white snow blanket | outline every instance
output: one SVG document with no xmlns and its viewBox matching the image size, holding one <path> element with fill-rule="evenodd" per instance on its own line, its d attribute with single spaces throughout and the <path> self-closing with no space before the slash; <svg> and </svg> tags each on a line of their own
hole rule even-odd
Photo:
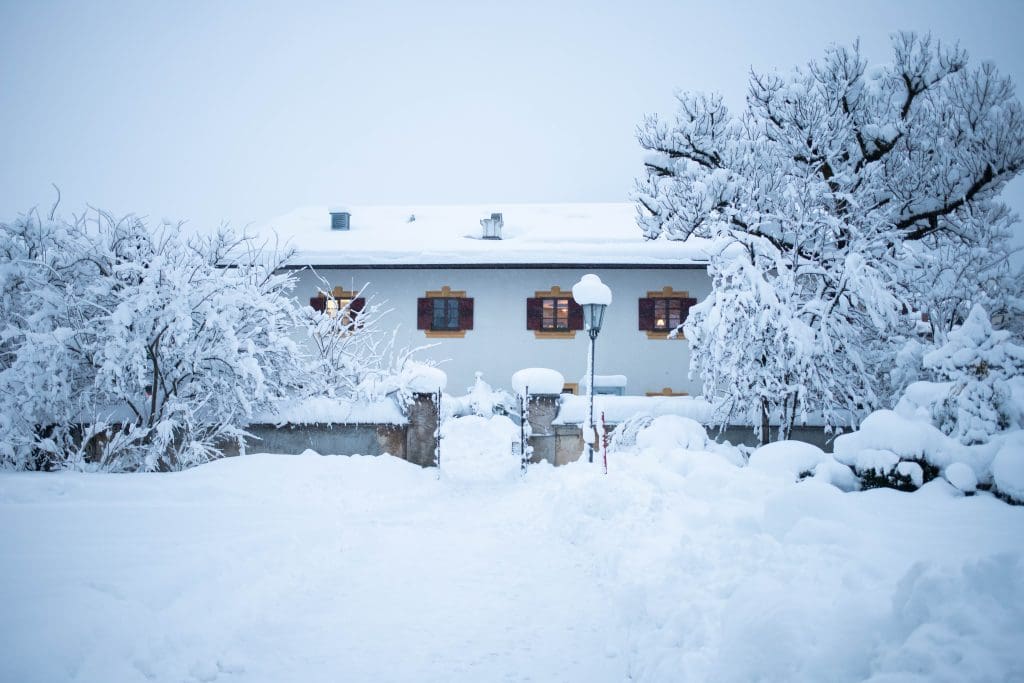
<svg viewBox="0 0 1024 683">
<path fill-rule="evenodd" d="M 884 489 L 847 494 L 820 479 L 778 475 L 830 461 L 810 448 L 790 454 L 784 444 L 755 455 L 763 466 L 740 467 L 705 441 L 698 425 L 680 417 L 663 418 L 638 435 L 638 451 L 610 454 L 608 475 L 595 465 L 534 466 L 520 479 L 510 455 L 496 453 L 515 436 L 508 420 L 473 417 L 446 426 L 451 470 L 422 469 L 394 458 L 257 455 L 223 460 L 182 473 L 141 475 L 0 473 L 0 681 L 38 681 L 444 681 L 725 681 L 1011 681 L 1024 679 L 1024 564 L 1021 545 L 1024 508 L 1006 505 L 985 492 L 967 498 L 940 477 L 913 494 Z"/>
</svg>

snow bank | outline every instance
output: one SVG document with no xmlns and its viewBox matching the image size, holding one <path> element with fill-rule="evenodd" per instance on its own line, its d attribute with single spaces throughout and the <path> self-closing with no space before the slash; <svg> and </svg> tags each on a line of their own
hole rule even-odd
<svg viewBox="0 0 1024 683">
<path fill-rule="evenodd" d="M 690 418 L 704 425 L 711 419 L 712 408 L 704 399 L 697 397 L 652 397 L 595 395 L 594 400 L 594 414 L 597 421 L 604 412 L 606 421 L 611 424 L 619 424 L 636 415 L 645 414 L 655 417 L 663 415 L 673 415 Z M 554 424 L 581 424 L 586 421 L 588 413 L 588 400 L 587 396 L 564 395 L 561 400 L 561 406 Z"/>
<path fill-rule="evenodd" d="M 524 395 L 528 388 L 531 395 L 545 394 L 550 395 L 560 395 L 565 385 L 564 376 L 555 370 L 544 368 L 526 368 L 513 373 L 511 380 L 514 392 L 518 395 Z"/>
<path fill-rule="evenodd" d="M 784 476 L 795 481 L 803 473 L 810 473 L 822 462 L 830 458 L 821 449 L 813 445 L 797 441 L 778 441 L 759 447 L 751 453 L 749 460 L 749 467 L 768 474 Z"/>
<path fill-rule="evenodd" d="M 954 462 L 950 464 L 942 474 L 950 484 L 962 492 L 967 493 L 973 493 L 977 488 L 977 478 L 974 472 L 970 467 L 963 463 Z"/>
<path fill-rule="evenodd" d="M 506 416 L 483 417 L 476 414 L 444 421 L 441 434 L 441 470 L 444 477 L 462 481 L 498 481 L 516 477 L 520 474 L 521 461 L 516 448 L 520 440 L 520 428 Z"/>
<path fill-rule="evenodd" d="M 1004 440 L 992 463 L 992 471 L 993 483 L 1000 492 L 1020 502 L 1024 502 L 1024 432 L 1016 432 Z"/>
<path fill-rule="evenodd" d="M 639 431 L 636 437 L 636 447 L 640 449 L 646 449 L 669 450 L 678 448 L 692 450 L 705 450 L 708 443 L 708 437 L 705 429 L 701 424 L 690 418 L 676 415 L 664 415 L 653 419 L 650 425 Z"/>
<path fill-rule="evenodd" d="M 682 447 L 701 443 L 700 426 L 675 415 L 652 420 L 643 435 L 644 457 L 609 456 L 609 471 L 584 461 L 555 469 L 542 463 L 521 477 L 510 446 L 517 428 L 506 419 L 475 416 L 445 421 L 441 475 L 394 458 L 251 455 L 223 460 L 180 473 L 136 475 L 0 472 L 0 598 L 5 628 L 0 681 L 372 680 L 472 682 L 508 679 L 605 683 L 628 681 L 1011 681 L 1024 677 L 1024 559 L 1020 546 L 1024 507 L 1006 505 L 983 491 L 966 498 L 938 479 L 911 496 L 882 489 L 846 495 L 814 478 L 799 482 L 753 467 L 734 467 L 711 454 Z M 776 444 L 754 460 L 791 461 L 788 472 L 817 459 L 817 471 L 833 462 L 802 445 Z M 1020 455 L 1020 443 L 1006 440 L 1004 453 Z"/>
<path fill-rule="evenodd" d="M 860 488 L 859 479 L 850 467 L 839 462 L 816 446 L 802 442 L 789 440 L 775 442 L 759 447 L 752 452 L 749 458 L 749 469 L 789 481 L 796 481 L 803 477 L 811 477 L 818 481 L 835 487 L 843 491 L 854 491 Z"/>
</svg>

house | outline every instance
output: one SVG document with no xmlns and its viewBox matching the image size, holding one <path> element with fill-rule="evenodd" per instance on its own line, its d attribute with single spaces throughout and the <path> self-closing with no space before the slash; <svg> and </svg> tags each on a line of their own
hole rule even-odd
<svg viewBox="0 0 1024 683">
<path fill-rule="evenodd" d="M 478 370 L 491 385 L 508 387 L 512 373 L 525 367 L 547 367 L 560 371 L 568 381 L 565 391 L 576 391 L 586 369 L 588 342 L 579 308 L 572 299 L 571 286 L 587 273 L 596 273 L 614 292 L 596 347 L 596 370 L 622 393 L 669 395 L 700 393 L 699 383 L 688 378 L 689 347 L 682 335 L 671 339 L 669 333 L 686 318 L 689 307 L 710 293 L 705 241 L 645 241 L 635 223 L 635 206 L 627 203 L 594 204 L 494 204 L 470 206 L 364 207 L 301 208 L 258 227 L 260 234 L 274 232 L 297 251 L 287 267 L 298 270 L 297 297 L 327 314 L 348 304 L 357 312 L 369 295 L 386 302 L 386 322 L 397 329 L 399 346 L 435 344 L 420 355 L 438 361 L 447 374 L 450 392 L 471 386 Z"/>
</svg>

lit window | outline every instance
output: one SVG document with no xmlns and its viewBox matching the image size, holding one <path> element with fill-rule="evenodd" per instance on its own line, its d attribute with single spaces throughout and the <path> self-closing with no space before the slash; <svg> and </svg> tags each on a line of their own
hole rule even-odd
<svg viewBox="0 0 1024 683">
<path fill-rule="evenodd" d="M 654 312 L 653 329 L 658 330 L 670 331 L 675 329 L 685 321 L 683 313 L 685 307 L 682 298 L 661 298 L 654 300 Z"/>
<path fill-rule="evenodd" d="M 569 330 L 569 298 L 542 298 L 542 308 L 541 329 L 546 331 L 561 330 Z"/>
</svg>

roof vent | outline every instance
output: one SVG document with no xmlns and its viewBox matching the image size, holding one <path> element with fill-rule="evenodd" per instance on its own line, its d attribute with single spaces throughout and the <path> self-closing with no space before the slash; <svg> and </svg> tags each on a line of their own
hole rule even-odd
<svg viewBox="0 0 1024 683">
<path fill-rule="evenodd" d="M 501 213 L 492 213 L 490 218 L 481 219 L 480 223 L 483 229 L 482 239 L 493 239 L 498 240 L 502 239 L 501 232 L 503 225 L 503 218 Z"/>
<path fill-rule="evenodd" d="M 351 212 L 346 208 L 337 207 L 329 210 L 331 218 L 331 229 L 348 231 L 350 228 L 350 224 Z"/>
</svg>

